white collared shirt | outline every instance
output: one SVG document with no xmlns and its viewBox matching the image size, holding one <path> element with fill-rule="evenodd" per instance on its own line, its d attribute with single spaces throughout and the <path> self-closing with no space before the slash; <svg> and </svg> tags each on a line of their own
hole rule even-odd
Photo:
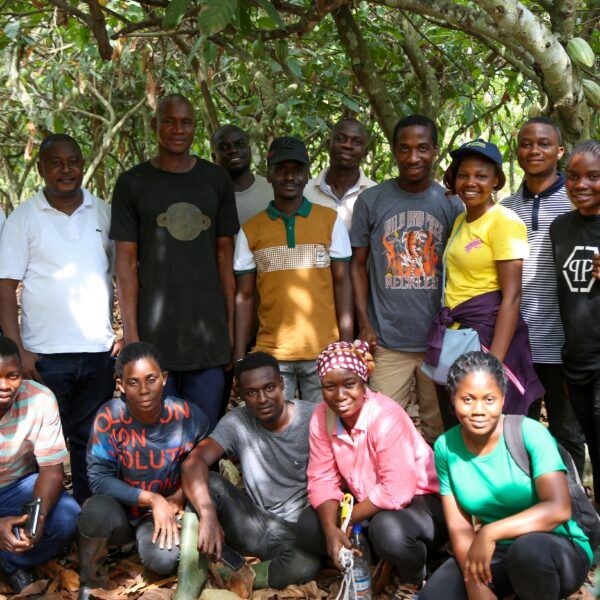
<svg viewBox="0 0 600 600">
<path fill-rule="evenodd" d="M 354 205 L 360 193 L 366 189 L 376 185 L 376 183 L 365 176 L 362 168 L 359 168 L 359 178 L 355 185 L 348 190 L 341 199 L 337 198 L 326 181 L 326 176 L 328 172 L 329 168 L 324 168 L 316 178 L 310 179 L 304 190 L 304 196 L 311 202 L 331 208 L 337 211 L 345 225 L 347 230 L 350 231 Z"/>
<path fill-rule="evenodd" d="M 25 349 L 39 353 L 102 352 L 111 348 L 114 338 L 112 326 L 112 302 L 113 298 L 111 269 L 113 245 L 108 236 L 110 224 L 110 206 L 83 189 L 83 202 L 70 216 L 50 206 L 42 190 L 14 210 L 6 221 L 0 240 L 0 279 L 10 279 L 22 282 L 21 303 L 22 308 L 21 335 Z"/>
</svg>

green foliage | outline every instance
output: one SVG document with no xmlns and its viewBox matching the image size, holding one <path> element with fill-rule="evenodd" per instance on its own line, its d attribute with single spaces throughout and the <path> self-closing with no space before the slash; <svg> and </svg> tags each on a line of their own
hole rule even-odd
<svg viewBox="0 0 600 600">
<path fill-rule="evenodd" d="M 162 25 L 164 29 L 171 29 L 177 26 L 183 17 L 193 0 L 171 0 L 168 6 L 164 17 L 162 21 Z"/>
<path fill-rule="evenodd" d="M 197 20 L 198 25 L 201 35 L 209 36 L 223 30 L 232 20 L 236 12 L 237 6 L 237 0 L 204 0 L 202 9 L 198 15 Z"/>
<path fill-rule="evenodd" d="M 548 114 L 552 111 L 538 67 L 527 56 L 498 41 L 445 25 L 442 19 L 386 7 L 383 0 L 353 2 L 352 13 L 368 51 L 369 69 L 378 74 L 382 89 L 366 91 L 357 75 L 357 57 L 344 52 L 334 20 L 327 12 L 315 16 L 315 11 L 328 3 L 296 0 L 275 4 L 269 0 L 172 0 L 168 3 L 115 0 L 101 1 L 113 50 L 112 61 L 104 62 L 99 57 L 96 38 L 81 12 L 87 10 L 86 2 L 69 2 L 59 9 L 45 0 L 28 3 L 6 0 L 0 19 L 0 82 L 0 201 L 7 209 L 29 195 L 39 183 L 35 170 L 35 153 L 41 139 L 51 131 L 66 131 L 79 139 L 90 166 L 88 187 L 108 199 L 118 173 L 151 156 L 155 149 L 150 121 L 157 99 L 162 93 L 179 92 L 189 97 L 199 114 L 195 153 L 209 158 L 208 139 L 216 121 L 236 123 L 250 134 L 257 171 L 264 171 L 266 149 L 275 135 L 292 134 L 304 138 L 313 159 L 312 174 L 327 164 L 327 143 L 330 127 L 342 117 L 353 116 L 363 121 L 372 137 L 364 170 L 378 181 L 396 172 L 384 128 L 373 107 L 374 93 L 387 97 L 398 117 L 414 112 L 431 111 L 440 125 L 440 173 L 453 146 L 481 135 L 500 144 L 512 188 L 519 184 L 519 171 L 515 161 L 514 134 L 528 114 Z M 576 63 L 573 98 L 588 98 L 581 117 L 585 134 L 600 134 L 600 115 L 597 109 L 598 77 L 581 40 L 597 55 L 600 48 L 600 31 L 594 28 L 592 0 L 580 0 L 574 35 L 557 31 Z M 426 81 L 407 56 L 407 25 L 417 41 L 414 50 L 432 79 Z M 540 3 L 524 1 L 544 26 L 561 26 L 561 20 L 541 10 Z M 477 3 L 455 0 L 455 7 L 476 10 Z M 118 122 L 139 104 L 123 123 Z"/>
</svg>

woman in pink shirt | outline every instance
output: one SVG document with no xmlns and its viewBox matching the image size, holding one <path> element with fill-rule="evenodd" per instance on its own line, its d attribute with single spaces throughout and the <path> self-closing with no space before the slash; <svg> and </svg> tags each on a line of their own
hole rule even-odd
<svg viewBox="0 0 600 600">
<path fill-rule="evenodd" d="M 432 451 L 401 406 L 386 396 L 375 392 L 367 387 L 369 367 L 367 343 L 361 341 L 332 343 L 317 357 L 317 368 L 322 384 L 324 402 L 316 408 L 310 423 L 310 456 L 308 470 L 308 495 L 311 506 L 302 513 L 298 525 L 305 547 L 330 556 L 339 569 L 339 553 L 342 546 L 351 547 L 347 534 L 339 529 L 339 504 L 345 492 L 351 493 L 355 500 L 352 522 L 359 523 L 368 520 L 368 538 L 376 554 L 394 564 L 402 582 L 420 585 L 423 581 L 428 551 L 446 542 L 447 536 Z"/>
</svg>

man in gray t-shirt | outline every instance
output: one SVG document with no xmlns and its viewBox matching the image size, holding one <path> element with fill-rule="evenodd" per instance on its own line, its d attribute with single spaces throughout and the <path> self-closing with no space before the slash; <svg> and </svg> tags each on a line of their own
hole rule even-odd
<svg viewBox="0 0 600 600">
<path fill-rule="evenodd" d="M 298 400 L 285 402 L 283 392 L 283 382 L 276 359 L 269 354 L 258 352 L 247 356 L 235 365 L 235 375 L 240 395 L 246 405 L 235 409 L 224 416 L 210 435 L 199 443 L 182 466 L 182 480 L 184 492 L 200 516 L 198 546 L 201 551 L 219 556 L 223 541 L 244 555 L 258 556 L 264 561 L 251 567 L 255 573 L 254 589 L 265 587 L 283 588 L 290 584 L 299 584 L 313 579 L 320 567 L 321 559 L 298 548 L 296 544 L 296 523 L 300 513 L 307 504 L 307 481 L 306 470 L 309 452 L 309 423 L 315 404 Z M 225 454 L 238 457 L 247 494 L 216 473 L 207 471 L 209 467 Z"/>
<path fill-rule="evenodd" d="M 436 125 L 429 119 L 416 114 L 400 120 L 393 133 L 393 152 L 399 168 L 398 177 L 364 191 L 355 203 L 350 237 L 353 250 L 351 270 L 360 338 L 370 343 L 376 367 L 369 383 L 372 387 L 406 407 L 412 385 L 415 380 L 422 432 L 427 441 L 433 442 L 443 429 L 434 384 L 420 369 L 426 345 L 426 334 L 440 305 L 442 286 L 442 255 L 455 219 L 463 210 L 459 198 L 446 196 L 444 188 L 431 180 L 432 164 L 438 151 Z"/>
</svg>

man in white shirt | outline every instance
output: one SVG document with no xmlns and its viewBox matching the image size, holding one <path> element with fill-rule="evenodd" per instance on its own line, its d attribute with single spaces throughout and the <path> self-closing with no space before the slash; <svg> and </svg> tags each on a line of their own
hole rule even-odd
<svg viewBox="0 0 600 600">
<path fill-rule="evenodd" d="M 366 177 L 360 165 L 366 154 L 369 141 L 369 137 L 364 125 L 354 118 L 346 118 L 339 121 L 332 129 L 329 144 L 330 166 L 321 171 L 317 177 L 310 180 L 304 189 L 304 195 L 310 202 L 332 208 L 337 211 L 349 232 L 350 230 L 354 205 L 360 193 L 369 187 L 376 186 L 375 182 Z"/>
<path fill-rule="evenodd" d="M 241 227 L 247 220 L 267 208 L 268 204 L 273 200 L 273 188 L 266 178 L 252 172 L 251 167 L 251 151 L 247 133 L 235 125 L 225 125 L 218 128 L 211 138 L 211 155 L 213 162 L 227 170 L 231 178 L 234 189 L 239 222 Z"/>
<path fill-rule="evenodd" d="M 0 323 L 5 335 L 17 342 L 22 360 L 24 377 L 42 382 L 53 391 L 58 401 L 65 437 L 69 440 L 74 497 L 80 504 L 90 495 L 86 469 L 86 446 L 96 410 L 113 395 L 114 387 L 112 354 L 116 353 L 112 323 L 112 244 L 109 239 L 110 209 L 108 205 L 82 188 L 84 162 L 78 143 L 66 134 L 51 134 L 41 143 L 37 168 L 44 181 L 44 188 L 14 210 L 6 221 L 0 240 Z M 22 282 L 21 300 L 22 314 L 19 326 L 16 291 Z"/>
</svg>

